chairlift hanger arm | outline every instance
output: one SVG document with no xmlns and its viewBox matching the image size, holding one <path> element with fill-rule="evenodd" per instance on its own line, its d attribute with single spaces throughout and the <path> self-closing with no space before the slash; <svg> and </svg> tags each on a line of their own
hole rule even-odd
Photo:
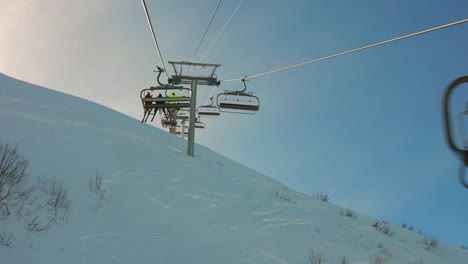
<svg viewBox="0 0 468 264">
<path fill-rule="evenodd" d="M 246 76 L 242 78 L 241 77 L 241 82 L 243 83 L 244 89 L 240 92 L 245 92 L 245 91 L 247 88 L 245 83 L 247 76 Z"/>
<path fill-rule="evenodd" d="M 163 71 L 164 72 L 166 71 L 158 66 L 156 66 L 158 70 L 158 72 L 157 81 L 159 85 L 163 85 L 160 81 L 160 77 Z"/>
</svg>

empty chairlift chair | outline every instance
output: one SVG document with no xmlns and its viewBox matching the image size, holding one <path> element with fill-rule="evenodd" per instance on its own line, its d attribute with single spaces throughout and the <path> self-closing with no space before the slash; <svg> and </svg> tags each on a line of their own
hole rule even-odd
<svg viewBox="0 0 468 264">
<path fill-rule="evenodd" d="M 208 99 L 212 102 L 208 105 L 202 105 L 197 108 L 197 112 L 199 117 L 201 116 L 206 117 L 216 117 L 220 116 L 220 110 L 218 106 L 214 106 L 213 103 L 213 97 L 211 97 Z"/>
<path fill-rule="evenodd" d="M 195 122 L 195 128 L 200 129 L 204 129 L 205 127 L 205 123 L 204 123 L 200 121 L 200 117 L 199 116 Z"/>
<path fill-rule="evenodd" d="M 241 79 L 241 80 L 245 88 L 241 91 L 225 91 L 224 93 L 218 94 L 217 99 L 217 105 L 220 109 L 221 112 L 233 113 L 244 114 L 255 114 L 259 110 L 260 102 L 259 98 L 253 95 L 252 91 L 247 93 L 244 91 L 246 90 L 245 79 Z"/>
</svg>

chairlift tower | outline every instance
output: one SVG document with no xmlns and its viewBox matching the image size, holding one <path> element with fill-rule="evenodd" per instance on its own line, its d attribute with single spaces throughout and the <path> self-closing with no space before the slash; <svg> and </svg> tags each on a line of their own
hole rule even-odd
<svg viewBox="0 0 468 264">
<path fill-rule="evenodd" d="M 168 61 L 173 66 L 174 74 L 170 76 L 169 82 L 174 85 L 185 84 L 191 84 L 191 97 L 190 108 L 188 142 L 187 155 L 194 157 L 195 124 L 196 118 L 196 105 L 197 85 L 218 86 L 219 82 L 215 73 L 216 69 L 222 65 L 216 64 L 198 63 L 182 61 L 180 62 Z M 190 68 L 192 68 L 194 72 L 199 72 L 196 70 L 202 68 L 204 75 L 196 76 L 190 75 Z"/>
</svg>

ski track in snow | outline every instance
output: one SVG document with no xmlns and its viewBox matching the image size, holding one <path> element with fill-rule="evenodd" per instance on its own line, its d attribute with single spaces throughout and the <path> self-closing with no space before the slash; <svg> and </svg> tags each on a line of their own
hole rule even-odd
<svg viewBox="0 0 468 264">
<path fill-rule="evenodd" d="M 250 213 L 257 216 L 271 214 L 279 211 L 271 210 L 267 210 L 269 211 L 255 211 Z"/>
<path fill-rule="evenodd" d="M 166 208 L 166 209 L 171 207 L 173 205 L 169 204 L 166 204 L 153 197 L 152 196 L 145 193 L 145 197 L 149 200 L 150 200 L 164 208 Z"/>
<path fill-rule="evenodd" d="M 54 136 L 66 138 L 71 138 L 69 139 L 74 138 L 72 136 L 64 135 L 57 134 Z"/>
<path fill-rule="evenodd" d="M 283 264 L 288 264 L 288 263 L 271 254 L 270 254 L 267 252 L 263 250 L 259 250 L 257 251 L 260 256 L 263 256 L 271 259 L 278 263 Z"/>
<path fill-rule="evenodd" d="M 168 148 L 180 153 L 184 152 L 183 151 L 179 149 L 173 148 L 175 147 L 167 146 Z"/>
<path fill-rule="evenodd" d="M 97 238 L 112 237 L 117 237 L 129 239 L 161 239 L 164 237 L 159 233 L 105 233 L 103 234 L 95 234 L 87 235 L 80 237 L 80 241 L 84 241 Z"/>
<path fill-rule="evenodd" d="M 7 96 L 0 96 L 0 102 L 5 102 L 22 103 L 27 103 L 26 101 L 19 99 L 15 98 L 17 97 Z"/>
<path fill-rule="evenodd" d="M 240 205 L 252 205 L 256 203 L 252 202 L 226 202 L 228 203 L 216 204 L 216 203 L 210 207 L 212 207 L 212 208 L 228 206 L 229 205 L 239 204 Z"/>
<path fill-rule="evenodd" d="M 301 225 L 308 224 L 309 222 L 307 221 L 303 221 L 305 222 L 291 222 L 275 224 L 268 225 L 261 227 L 265 229 L 270 228 L 281 226 L 292 225 L 292 224 Z"/>
<path fill-rule="evenodd" d="M 265 229 L 270 228 L 281 226 L 292 225 L 303 225 L 308 224 L 311 222 L 305 219 L 298 219 L 290 218 L 292 219 L 284 218 L 265 218 L 260 221 L 262 223 L 271 223 L 262 227 L 263 228 Z M 276 223 L 272 223 L 270 222 L 278 222 Z"/>
<path fill-rule="evenodd" d="M 83 122 L 71 120 L 66 122 L 74 126 L 85 128 L 96 129 L 97 131 L 97 127 L 91 124 L 92 123 L 84 122 Z"/>
<path fill-rule="evenodd" d="M 273 222 L 277 221 L 282 222 L 292 222 L 296 221 L 294 222 L 301 221 L 307 221 L 303 219 L 294 219 L 278 218 L 264 218 L 266 219 L 262 219 L 261 222 Z"/>
<path fill-rule="evenodd" d="M 112 174 L 113 175 L 111 176 L 115 178 L 113 178 L 108 180 L 108 181 L 113 182 L 115 182 L 120 179 L 123 178 L 135 177 L 145 175 L 142 173 L 133 173 L 135 172 L 130 173 L 122 171 L 119 171 Z"/>
<path fill-rule="evenodd" d="M 207 191 L 198 187 L 194 186 L 193 189 L 198 190 L 196 191 L 202 192 L 206 194 L 217 196 L 224 197 L 229 197 L 234 198 L 238 196 L 239 195 L 234 195 L 233 197 L 233 195 L 217 193 Z"/>
<path fill-rule="evenodd" d="M 51 123 L 57 123 L 56 121 L 42 118 L 38 117 L 40 116 L 31 115 L 33 114 L 28 114 L 21 112 L 10 112 L 10 113 L 23 117 L 27 118 L 31 120 L 44 122 Z"/>
<path fill-rule="evenodd" d="M 220 200 L 216 199 L 212 199 L 208 198 L 198 195 L 190 193 L 186 193 L 183 195 L 194 199 L 204 200 L 213 202 L 217 202 Z"/>
</svg>

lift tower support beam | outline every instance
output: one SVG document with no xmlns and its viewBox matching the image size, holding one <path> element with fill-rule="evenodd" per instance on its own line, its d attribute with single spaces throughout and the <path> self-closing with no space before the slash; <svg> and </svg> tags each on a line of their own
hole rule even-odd
<svg viewBox="0 0 468 264">
<path fill-rule="evenodd" d="M 169 81 L 170 83 L 175 85 L 182 84 L 191 84 L 191 99 L 190 106 L 189 129 L 188 140 L 187 155 L 194 157 L 195 128 L 196 114 L 196 105 L 197 85 L 216 86 L 220 85 L 215 74 L 216 69 L 222 65 L 218 64 L 197 63 L 189 62 L 184 61 L 180 62 L 168 61 L 173 66 L 174 72 Z M 205 75 L 201 76 L 196 76 L 188 75 L 190 72 L 190 67 L 192 67 L 193 71 L 196 72 L 196 67 L 201 67 Z"/>
</svg>

